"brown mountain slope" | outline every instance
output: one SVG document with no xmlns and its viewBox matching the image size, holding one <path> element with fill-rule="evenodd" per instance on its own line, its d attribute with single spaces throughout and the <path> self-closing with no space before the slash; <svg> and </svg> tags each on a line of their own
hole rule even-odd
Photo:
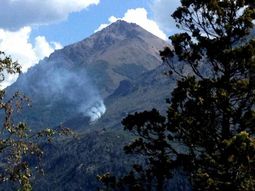
<svg viewBox="0 0 255 191">
<path fill-rule="evenodd" d="M 159 50 L 168 44 L 135 24 L 131 24 L 123 21 L 117 21 L 108 27 L 94 34 L 90 37 L 77 43 L 65 47 L 61 50 L 57 50 L 51 55 L 32 68 L 26 73 L 20 76 L 16 83 L 15 83 L 6 90 L 11 93 L 18 89 L 32 99 L 32 107 L 21 114 L 19 119 L 25 119 L 32 127 L 39 128 L 47 126 L 55 126 L 72 118 L 81 113 L 87 115 L 87 111 L 96 105 L 101 107 L 101 103 L 118 88 L 121 81 L 126 80 L 131 83 L 135 83 L 139 77 L 153 70 L 161 64 L 161 60 L 159 56 Z"/>
<path fill-rule="evenodd" d="M 145 72 L 156 68 L 161 62 L 158 51 L 168 44 L 162 40 L 135 24 L 126 23 L 125 21 L 117 21 L 108 27 L 94 34 L 90 37 L 80 42 L 68 46 L 61 50 L 57 51 L 50 56 L 49 60 L 59 59 L 59 57 L 63 57 L 70 61 L 66 64 L 70 67 L 83 67 L 87 69 L 87 72 L 104 97 L 112 93 L 116 88 L 121 80 L 128 79 L 135 79 Z"/>
</svg>

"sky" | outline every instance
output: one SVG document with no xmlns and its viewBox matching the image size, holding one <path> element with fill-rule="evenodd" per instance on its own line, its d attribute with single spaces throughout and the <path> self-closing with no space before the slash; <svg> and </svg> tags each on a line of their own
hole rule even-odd
<svg viewBox="0 0 255 191">
<path fill-rule="evenodd" d="M 1 0 L 0 13 L 0 51 L 3 51 L 21 64 L 23 72 L 27 72 L 28 69 L 36 64 L 42 59 L 49 56 L 54 50 L 63 48 L 65 46 L 82 40 L 119 19 L 138 24 L 145 29 L 162 39 L 167 40 L 169 35 L 177 32 L 174 21 L 169 17 L 179 4 L 179 0 Z M 16 77 L 8 77 L 4 83 L 9 84 L 14 81 Z"/>
</svg>

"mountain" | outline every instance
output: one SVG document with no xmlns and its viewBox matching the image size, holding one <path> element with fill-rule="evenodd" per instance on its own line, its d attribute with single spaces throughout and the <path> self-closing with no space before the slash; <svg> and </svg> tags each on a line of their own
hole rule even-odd
<svg viewBox="0 0 255 191">
<path fill-rule="evenodd" d="M 25 108 L 23 112 L 17 114 L 17 120 L 25 120 L 33 130 L 49 127 L 56 128 L 60 125 L 74 129 L 78 134 L 78 138 L 62 138 L 51 144 L 46 143 L 42 145 L 45 151 L 43 165 L 45 172 L 45 176 L 39 175 L 33 182 L 35 190 L 96 190 L 97 184 L 96 175 L 110 171 L 117 175 L 127 172 L 130 167 L 131 161 L 136 161 L 141 159 L 124 155 L 122 147 L 135 137 L 122 130 L 121 121 L 129 113 L 157 108 L 162 112 L 166 112 L 165 99 L 169 97 L 171 90 L 175 85 L 175 79 L 163 75 L 167 68 L 162 65 L 159 53 L 168 44 L 137 25 L 119 21 L 85 39 L 56 51 L 36 65 L 26 73 L 21 75 L 15 83 L 6 90 L 9 95 L 19 90 L 32 99 L 32 108 Z M 176 185 L 181 185 L 186 188 L 187 182 L 181 173 L 177 172 L 174 178 L 171 190 L 176 190 Z"/>
<path fill-rule="evenodd" d="M 124 21 L 118 21 L 108 27 L 96 33 L 90 37 L 78 43 L 66 47 L 62 50 L 56 52 L 50 56 L 49 60 L 57 60 L 61 57 L 71 61 L 67 64 L 71 67 L 74 65 L 80 67 L 85 67 L 89 75 L 104 97 L 112 93 L 116 88 L 121 80 L 126 79 L 135 79 L 143 73 L 154 68 L 161 62 L 158 53 L 159 49 L 166 45 L 166 43 L 150 33 L 135 24 L 129 24 Z"/>
<path fill-rule="evenodd" d="M 38 129 L 47 126 L 56 126 L 82 113 L 86 116 L 96 119 L 100 117 L 105 110 L 103 102 L 112 94 L 116 93 L 116 89 L 123 87 L 124 82 L 132 84 L 145 74 L 160 66 L 161 62 L 158 51 L 168 44 L 135 24 L 130 24 L 123 21 L 117 21 L 108 27 L 94 34 L 90 37 L 77 43 L 67 46 L 60 50 L 56 51 L 48 57 L 37 64 L 26 73 L 21 75 L 15 83 L 6 90 L 11 94 L 18 90 L 32 99 L 32 108 L 26 109 L 19 117 L 19 119 L 24 119 L 34 128 Z"/>
</svg>

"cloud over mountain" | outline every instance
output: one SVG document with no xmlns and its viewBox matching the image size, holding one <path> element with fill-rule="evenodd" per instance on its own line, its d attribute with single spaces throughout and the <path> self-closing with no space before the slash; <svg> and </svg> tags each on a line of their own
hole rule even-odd
<svg viewBox="0 0 255 191">
<path fill-rule="evenodd" d="M 91 5 L 95 5 L 99 4 L 100 0 L 2 0 L 0 8 L 0 28 L 11 30 L 16 30 L 22 27 L 27 26 L 35 25 L 48 24 L 67 19 L 68 15 L 74 12 L 78 12 L 85 9 Z"/>
<path fill-rule="evenodd" d="M 56 42 L 48 42 L 44 36 L 39 36 L 35 38 L 35 41 L 34 46 L 29 40 L 31 32 L 31 28 L 29 27 L 24 27 L 19 30 L 14 32 L 13 32 L 0 29 L 0 50 L 5 52 L 7 54 L 5 55 L 10 55 L 14 61 L 18 61 L 19 63 L 22 67 L 22 71 L 25 72 L 32 66 L 37 63 L 38 63 L 39 60 L 49 56 L 55 49 L 59 49 L 62 48 L 61 44 L 60 44 Z M 12 76 L 7 76 L 7 78 L 2 84 L 2 88 L 12 83 L 16 80 L 17 76 L 10 75 Z"/>
<path fill-rule="evenodd" d="M 122 18 L 117 18 L 114 16 L 109 17 L 108 22 L 109 20 L 109 23 L 101 24 L 95 31 L 95 32 L 99 31 L 108 26 L 112 23 L 118 20 L 123 20 L 130 23 L 135 23 L 156 36 L 164 40 L 168 39 L 167 38 L 166 34 L 160 29 L 156 22 L 148 18 L 148 14 L 146 9 L 142 8 L 138 8 L 134 9 L 128 9 Z"/>
<path fill-rule="evenodd" d="M 91 5 L 95 5 L 99 4 L 100 0 L 28 0 L 2 0 L 0 8 L 0 50 L 11 56 L 15 60 L 16 60 L 21 64 L 23 72 L 26 72 L 28 68 L 29 68 L 39 61 L 39 60 L 49 56 L 54 50 L 62 48 L 61 44 L 57 42 L 48 42 L 44 36 L 38 36 L 34 38 L 36 39 L 31 39 L 31 34 L 32 26 L 36 26 L 53 23 L 67 19 L 69 15 L 74 12 L 78 12 L 89 7 Z M 16 80 L 17 76 L 8 76 L 3 87 L 8 85 Z"/>
</svg>

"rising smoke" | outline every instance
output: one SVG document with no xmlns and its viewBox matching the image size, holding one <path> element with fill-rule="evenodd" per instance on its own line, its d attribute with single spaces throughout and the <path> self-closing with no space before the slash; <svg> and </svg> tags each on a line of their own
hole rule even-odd
<svg viewBox="0 0 255 191">
<path fill-rule="evenodd" d="M 83 111 L 82 110 L 83 110 L 83 107 L 81 107 L 81 110 L 86 117 L 87 116 L 91 117 L 90 118 L 90 121 L 93 122 L 97 120 L 106 112 L 106 108 L 102 100 L 99 101 L 94 104 L 92 105 L 94 106 L 89 107 L 85 112 Z"/>
<path fill-rule="evenodd" d="M 76 64 L 71 62 L 70 60 L 62 59 L 51 59 L 55 61 L 46 60 L 42 61 L 35 67 L 30 69 L 27 73 L 22 75 L 18 81 L 19 89 L 21 86 L 23 91 L 31 98 L 35 105 L 43 103 L 49 110 L 52 108 L 60 108 L 62 113 L 70 113 L 67 115 L 74 115 L 81 112 L 85 116 L 89 116 L 91 121 L 94 121 L 98 119 L 105 113 L 106 109 L 103 100 L 100 95 L 99 92 L 89 77 L 85 68 L 82 68 Z"/>
</svg>

